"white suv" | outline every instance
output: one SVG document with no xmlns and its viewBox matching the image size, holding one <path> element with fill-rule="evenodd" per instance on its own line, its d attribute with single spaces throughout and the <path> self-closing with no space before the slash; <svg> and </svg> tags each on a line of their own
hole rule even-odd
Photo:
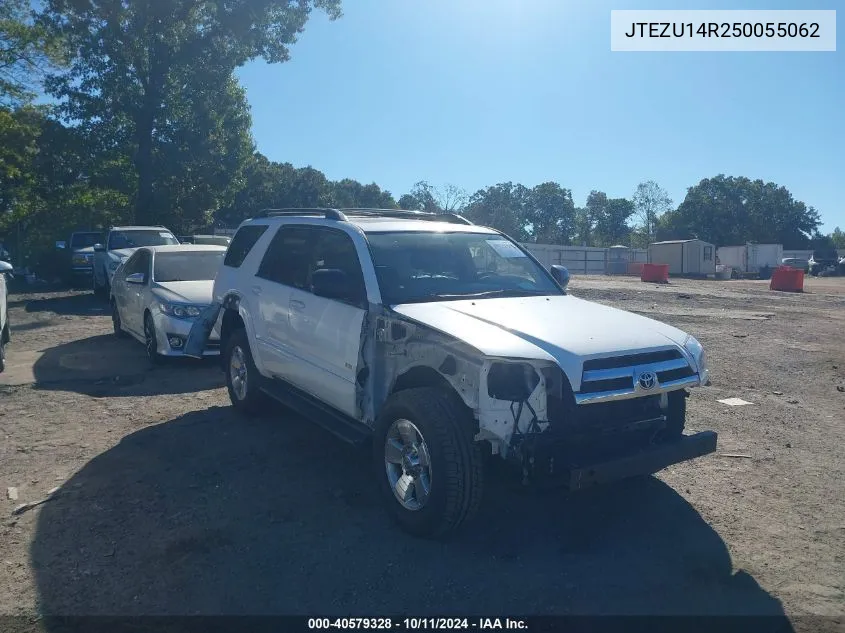
<svg viewBox="0 0 845 633">
<path fill-rule="evenodd" d="M 559 265 L 548 272 L 522 247 L 496 230 L 473 225 L 463 218 L 394 210 L 344 209 L 271 210 L 240 224 L 214 282 L 213 305 L 194 323 L 185 352 L 198 357 L 211 330 L 219 329 L 226 382 L 233 406 L 255 414 L 267 396 L 307 416 L 349 442 L 371 441 L 378 485 L 391 513 L 408 532 L 423 536 L 445 535 L 474 513 L 482 497 L 484 452 L 514 463 L 524 480 L 555 481 L 572 490 L 608 481 L 656 472 L 666 466 L 716 451 L 716 433 L 683 434 L 687 389 L 708 382 L 705 354 L 695 338 L 660 322 L 571 296 L 565 290 L 569 274 Z"/>
</svg>

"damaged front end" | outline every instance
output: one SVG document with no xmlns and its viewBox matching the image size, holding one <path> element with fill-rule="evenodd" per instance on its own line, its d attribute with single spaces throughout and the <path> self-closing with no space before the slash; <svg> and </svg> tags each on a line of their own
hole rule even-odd
<svg viewBox="0 0 845 633">
<path fill-rule="evenodd" d="M 520 468 L 524 483 L 563 487 L 574 490 L 633 476 L 651 474 L 673 464 L 714 452 L 716 447 L 716 433 L 707 431 L 690 436 L 683 436 L 688 391 L 681 389 L 626 399 L 578 404 L 567 377 L 557 365 L 535 361 L 490 360 L 482 368 L 484 388 L 480 394 L 478 414 L 479 432 L 475 439 L 489 442 L 493 452 Z"/>
</svg>

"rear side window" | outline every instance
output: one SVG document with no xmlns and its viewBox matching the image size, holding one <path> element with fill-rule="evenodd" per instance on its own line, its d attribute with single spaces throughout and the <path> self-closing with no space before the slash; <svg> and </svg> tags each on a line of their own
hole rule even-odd
<svg viewBox="0 0 845 633">
<path fill-rule="evenodd" d="M 248 254 L 259 239 L 267 229 L 269 225 L 248 225 L 242 227 L 237 231 L 228 248 L 224 261 L 225 266 L 236 268 L 240 267 Z"/>
<path fill-rule="evenodd" d="M 257 276 L 271 281 L 303 290 L 307 290 L 309 267 L 314 246 L 315 232 L 307 227 L 293 226 L 282 226 L 271 241 L 259 268 Z"/>
</svg>

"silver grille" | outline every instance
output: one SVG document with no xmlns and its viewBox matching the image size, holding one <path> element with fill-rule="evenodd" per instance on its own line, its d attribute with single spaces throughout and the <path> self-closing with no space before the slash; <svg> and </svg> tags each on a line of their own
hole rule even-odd
<svg viewBox="0 0 845 633">
<path fill-rule="evenodd" d="M 583 367 L 580 389 L 575 395 L 577 403 L 593 402 L 641 396 L 694 385 L 698 380 L 697 373 L 680 350 L 671 349 L 586 360 Z"/>
</svg>

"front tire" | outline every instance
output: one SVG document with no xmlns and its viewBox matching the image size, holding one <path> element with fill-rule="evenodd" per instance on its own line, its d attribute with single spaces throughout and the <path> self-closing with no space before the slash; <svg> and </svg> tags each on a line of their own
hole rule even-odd
<svg viewBox="0 0 845 633">
<path fill-rule="evenodd" d="M 238 410 L 248 415 L 255 415 L 260 413 L 265 400 L 260 389 L 260 376 L 252 356 L 247 335 L 245 329 L 241 328 L 231 333 L 227 341 L 223 354 L 223 366 L 225 371 L 227 388 L 232 405 Z"/>
<path fill-rule="evenodd" d="M 163 358 L 158 351 L 158 346 L 157 335 L 152 317 L 148 312 L 144 317 L 144 326 L 145 348 L 148 359 L 152 365 L 158 365 L 162 363 Z"/>
<path fill-rule="evenodd" d="M 437 538 L 449 535 L 477 512 L 483 493 L 483 465 L 480 445 L 474 441 L 471 415 L 456 396 L 437 388 L 415 388 L 397 392 L 387 400 L 376 422 L 373 444 L 373 457 L 380 494 L 390 514 L 405 531 L 418 537 Z"/>
<path fill-rule="evenodd" d="M 111 302 L 112 311 L 112 315 L 113 329 L 114 333 L 117 338 L 125 338 L 126 334 L 123 330 L 119 312 L 115 301 L 113 299 Z"/>
</svg>

